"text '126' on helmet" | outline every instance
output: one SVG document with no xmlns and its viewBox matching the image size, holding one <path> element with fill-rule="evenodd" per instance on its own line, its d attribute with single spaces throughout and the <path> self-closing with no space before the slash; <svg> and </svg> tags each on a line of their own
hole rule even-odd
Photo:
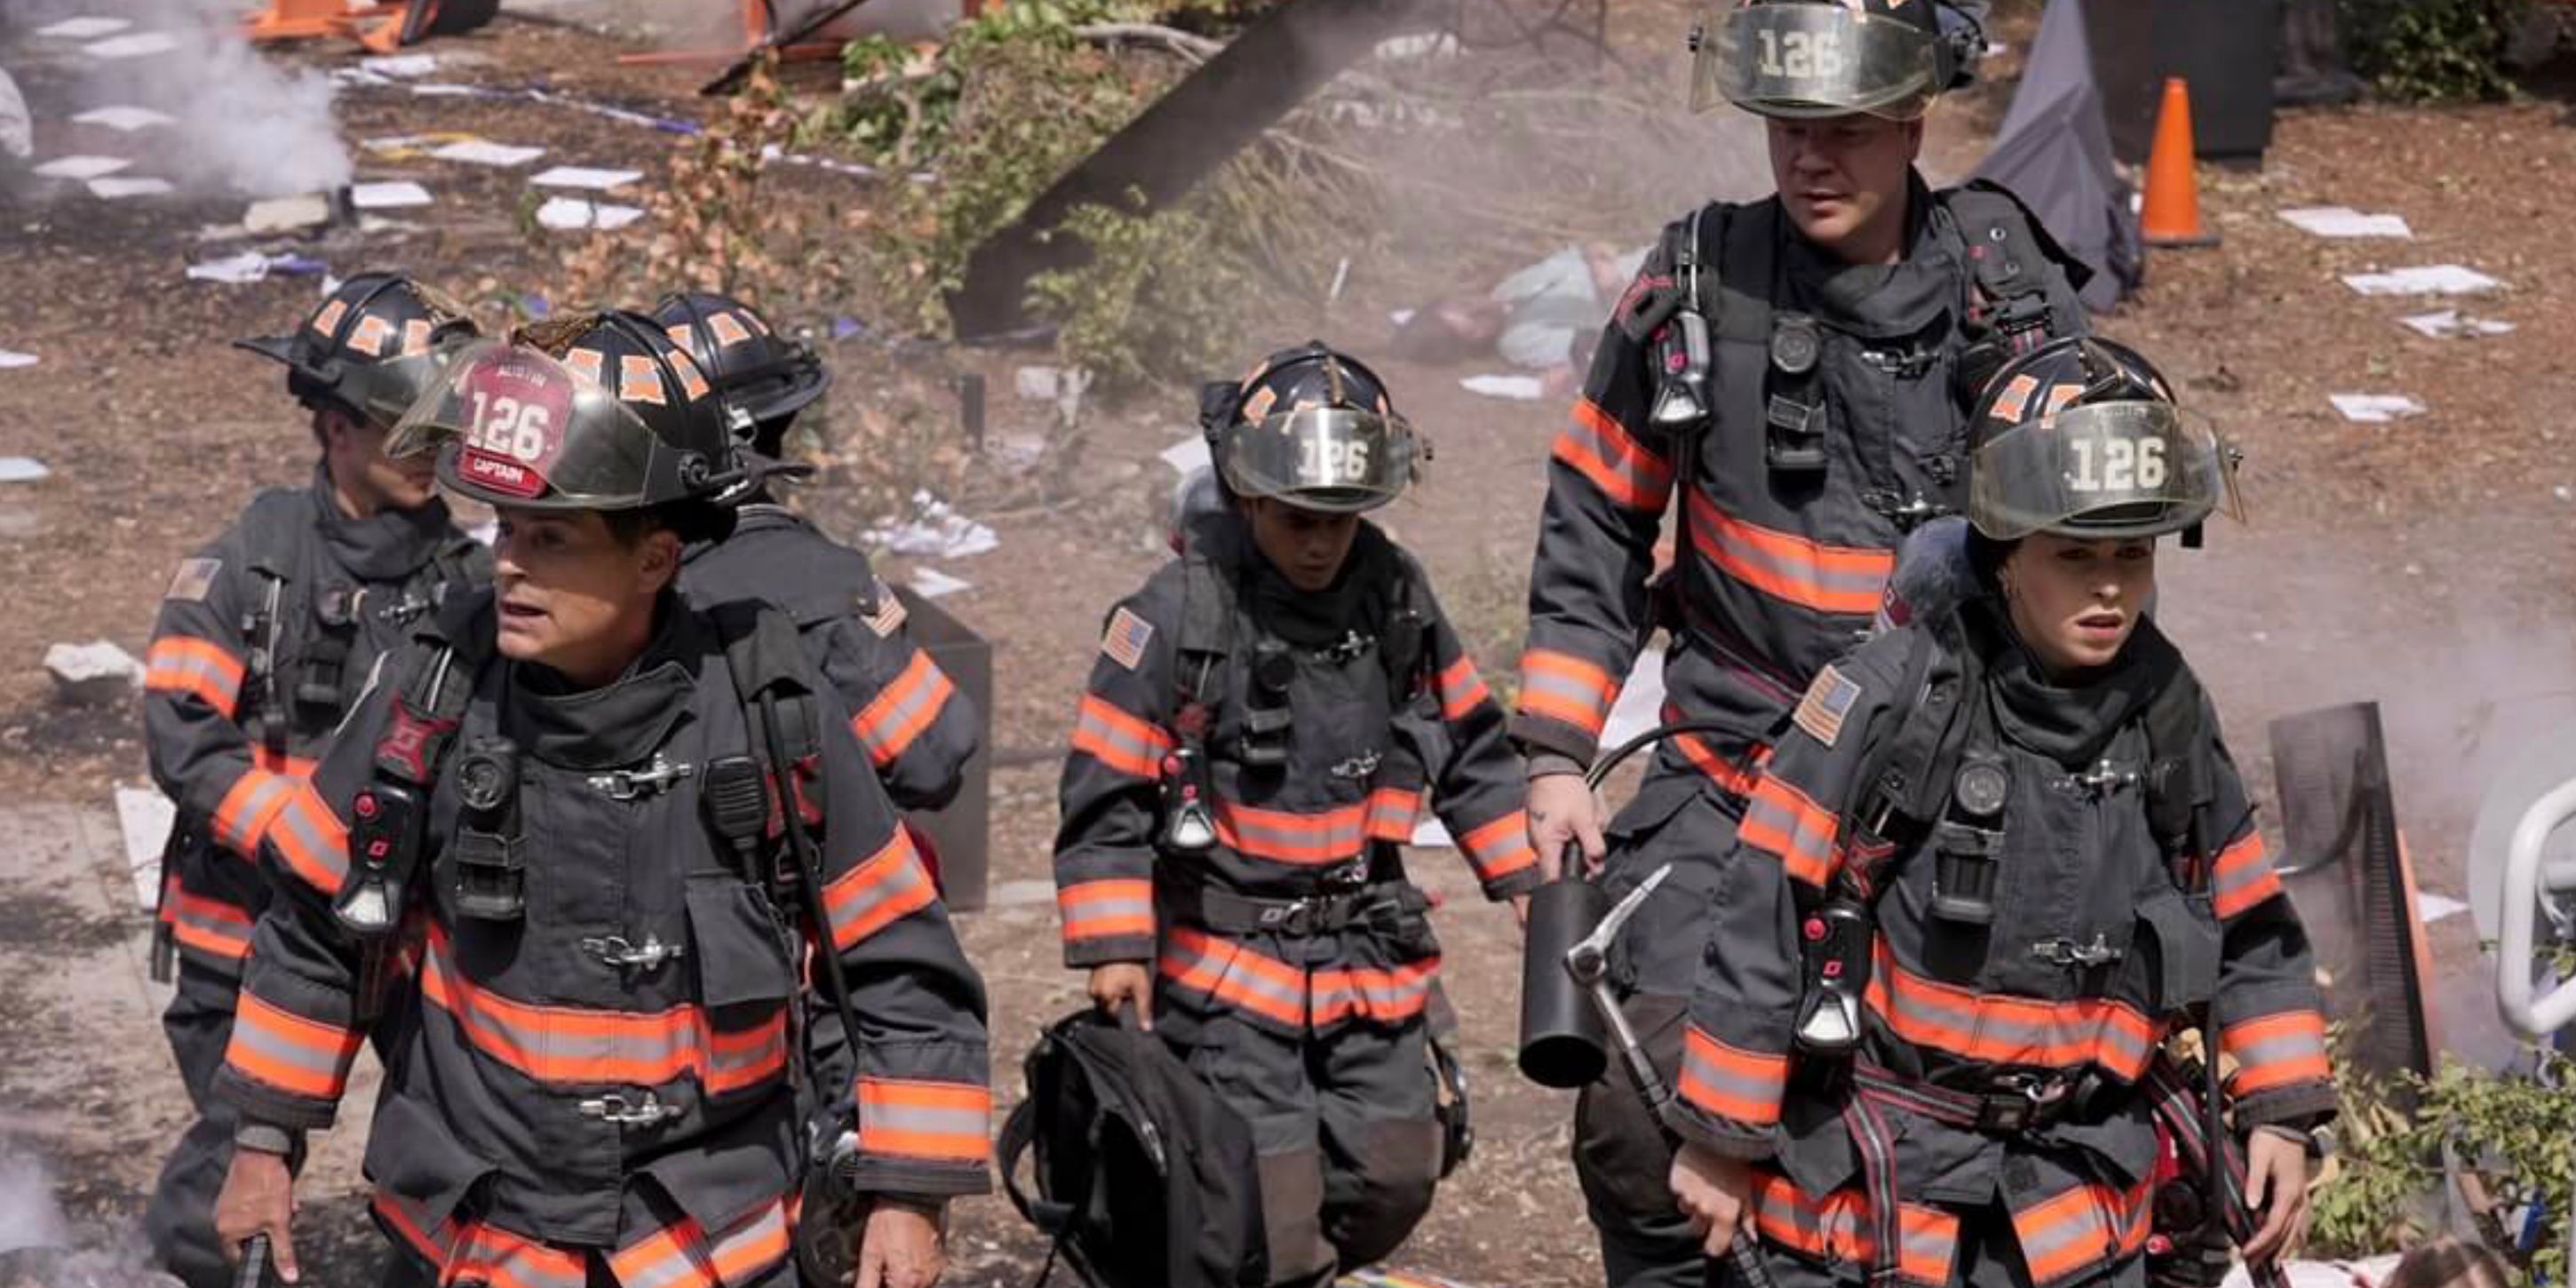
<svg viewBox="0 0 2576 1288">
<path fill-rule="evenodd" d="M 1273 498 L 1301 509 L 1327 513 L 1360 513 L 1393 501 L 1417 476 L 1430 448 L 1392 407 L 1384 381 L 1359 361 L 1317 341 L 1269 356 L 1239 383 L 1212 382 L 1202 388 L 1201 419 L 1218 477 L 1236 496 Z"/>
<path fill-rule="evenodd" d="M 394 457 L 437 449 L 440 481 L 452 490 L 489 504 L 537 510 L 627 511 L 663 507 L 704 508 L 739 480 L 732 441 L 710 381 L 649 316 L 612 311 L 564 317 L 521 329 L 506 340 L 482 340 L 459 349 L 440 383 L 403 417 L 386 449 Z"/>
<path fill-rule="evenodd" d="M 2134 539 L 2195 530 L 2213 512 L 2242 517 L 2235 486 L 2235 457 L 2208 420 L 2176 406 L 2169 384 L 2139 353 L 2115 342 L 2082 336 L 2052 342 L 2006 365 L 1991 380 L 1971 417 L 1968 442 L 1969 520 L 1981 535 L 2005 542 L 2043 532 L 2080 539 Z"/>
<path fill-rule="evenodd" d="M 737 441 L 773 450 L 788 421 L 823 395 L 831 383 L 828 371 L 810 345 L 778 334 L 752 306 L 730 296 L 706 292 L 677 292 L 666 296 L 654 306 L 653 315 L 673 343 L 688 353 L 712 384 L 726 407 Z"/>
<path fill-rule="evenodd" d="M 1756 115 L 1806 120 L 1862 113 L 1898 121 L 1920 118 L 1941 93 L 1968 81 L 1984 36 L 1965 16 L 1948 31 L 1933 0 L 1716 0 L 1693 28 L 1692 110 L 1705 111 L 1727 102 Z"/>
<path fill-rule="evenodd" d="M 345 280 L 289 334 L 239 340 L 237 346 L 287 366 L 289 392 L 308 407 L 334 402 L 383 427 L 394 424 L 435 384 L 455 346 L 481 334 L 462 306 L 399 274 L 367 271 Z"/>
</svg>

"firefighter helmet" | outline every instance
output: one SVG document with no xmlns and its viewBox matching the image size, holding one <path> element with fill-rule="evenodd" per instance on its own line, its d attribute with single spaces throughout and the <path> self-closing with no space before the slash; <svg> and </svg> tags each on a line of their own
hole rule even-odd
<svg viewBox="0 0 2576 1288">
<path fill-rule="evenodd" d="M 779 335 L 757 311 L 733 297 L 708 292 L 680 292 L 665 296 L 652 311 L 672 342 L 690 355 L 720 395 L 736 440 L 774 457 L 790 420 L 829 389 L 830 375 L 810 345 Z"/>
<path fill-rule="evenodd" d="M 1202 389 L 1202 418 L 1218 477 L 1236 496 L 1276 498 L 1299 508 L 1330 513 L 1358 513 L 1385 505 L 1412 483 L 1429 452 L 1407 421 L 1393 410 L 1384 381 L 1358 361 L 1317 341 L 1271 355 L 1239 384 L 1212 383 Z"/>
<path fill-rule="evenodd" d="M 2233 455 L 2207 420 L 2176 407 L 2170 386 L 2140 354 L 2116 342 L 2082 336 L 2051 342 L 2003 367 L 1989 383 L 1969 423 L 1969 517 L 1979 533 L 2007 542 L 2041 531 L 2082 538 L 2148 537 L 2193 529 L 2215 511 L 2238 517 Z"/>
<path fill-rule="evenodd" d="M 1862 113 L 1903 121 L 1921 117 L 1941 93 L 1969 81 L 1983 35 L 1964 14 L 1947 31 L 1935 0 L 1719 0 L 1691 32 L 1694 61 L 1691 106 L 1705 112 L 1724 102 L 1759 115 L 1792 119 L 1828 117 Z"/>
<path fill-rule="evenodd" d="M 235 345 L 287 366 L 289 393 L 311 408 L 331 402 L 345 407 L 379 425 L 392 425 L 436 382 L 456 344 L 481 334 L 463 307 L 397 273 L 371 272 L 355 275 L 339 286 L 289 334 L 239 340 Z"/>
</svg>

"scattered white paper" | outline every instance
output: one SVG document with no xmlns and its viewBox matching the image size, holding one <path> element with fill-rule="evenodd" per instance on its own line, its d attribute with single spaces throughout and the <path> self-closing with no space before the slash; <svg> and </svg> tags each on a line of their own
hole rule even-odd
<svg viewBox="0 0 2576 1288">
<path fill-rule="evenodd" d="M 75 123 L 103 126 L 128 133 L 175 124 L 175 118 L 148 108 L 126 105 L 103 106 L 84 112 L 72 118 Z"/>
<path fill-rule="evenodd" d="M 112 790 L 125 853 L 139 905 L 147 911 L 156 911 L 161 891 L 160 869 L 162 855 L 175 820 L 175 807 L 171 801 L 155 789 L 119 785 Z"/>
<path fill-rule="evenodd" d="M 1659 652 L 1645 651 L 1638 657 L 1606 721 L 1599 739 L 1599 749 L 1605 753 L 1658 726 L 1667 695 L 1663 672 L 1663 657 Z"/>
<path fill-rule="evenodd" d="M 33 167 L 33 173 L 50 177 L 84 181 L 112 174 L 130 167 L 134 163 L 126 159 L 99 156 L 78 155 L 58 158 Z"/>
<path fill-rule="evenodd" d="M 2364 295 L 2446 294 L 2473 294 L 2497 289 L 2504 284 L 2498 280 L 2460 265 L 2446 264 L 2393 270 L 2385 273 L 2345 275 L 2343 279 L 2354 290 Z"/>
<path fill-rule="evenodd" d="M 33 457 L 23 456 L 0 456 L 0 483 L 10 483 L 39 481 L 50 476 L 50 469 Z"/>
<path fill-rule="evenodd" d="M 0 371 L 36 366 L 40 360 L 36 355 L 0 349 Z"/>
<path fill-rule="evenodd" d="M 1544 394 L 1542 378 L 1534 376 L 1502 375 L 1479 375 L 1463 378 L 1460 382 L 1461 386 L 1471 392 L 1484 396 L 1517 401 L 1539 401 Z"/>
<path fill-rule="evenodd" d="M 2436 893 L 2419 891 L 2417 898 L 2417 912 L 2419 920 L 2425 924 L 2430 925 L 2468 910 L 2469 905 L 2463 901 Z"/>
<path fill-rule="evenodd" d="M 274 262 L 272 257 L 257 251 L 247 251 L 235 255 L 192 265 L 187 270 L 188 279 L 229 284 L 250 284 L 264 280 Z"/>
<path fill-rule="evenodd" d="M 1199 469 L 1211 467 L 1212 461 L 1209 445 L 1203 436 L 1194 434 L 1173 444 L 1159 454 L 1159 458 L 1185 478 Z"/>
<path fill-rule="evenodd" d="M 508 168 L 520 167 L 532 162 L 544 154 L 546 148 L 534 146 L 520 146 L 501 144 L 478 138 L 453 142 L 428 154 L 436 159 Z"/>
<path fill-rule="evenodd" d="M 603 169 L 572 166 L 558 166 L 535 175 L 529 181 L 535 186 L 609 192 L 640 180 L 643 176 L 641 171 Z"/>
<path fill-rule="evenodd" d="M 2425 336 L 2436 339 L 2471 338 L 2509 334 L 2515 330 L 2515 323 L 2464 316 L 2456 310 L 2442 310 L 2434 312 L 2399 318 L 2400 324 Z"/>
<path fill-rule="evenodd" d="M 2329 238 L 2385 238 L 2412 239 L 2411 230 L 2402 216 L 2390 214 L 2365 214 L 2346 206 L 2287 209 L 2278 212 L 2280 218 L 2314 235 Z"/>
<path fill-rule="evenodd" d="M 1413 309 L 1398 309 L 1390 312 L 1388 316 L 1393 325 L 1400 328 L 1406 326 L 1416 315 L 1417 311 Z"/>
<path fill-rule="evenodd" d="M 2399 395 L 2333 394 L 2329 399 L 2347 421 L 2355 423 L 2386 423 L 2400 418 L 2423 414 L 2425 406 L 2411 397 Z"/>
<path fill-rule="evenodd" d="M 2402 1257 L 2394 1253 L 2351 1262 L 2286 1259 L 2281 1266 L 2288 1288 L 2379 1288 L 2389 1281 Z M 2226 1275 L 2220 1288 L 2252 1288 L 2256 1281 L 2240 1260 Z"/>
<path fill-rule="evenodd" d="M 999 539 L 992 529 L 956 513 L 951 506 L 926 491 L 918 491 L 912 500 L 919 517 L 906 523 L 885 525 L 867 531 L 865 540 L 899 554 L 924 557 L 961 558 L 998 549 Z"/>
<path fill-rule="evenodd" d="M 411 86 L 411 93 L 416 97 L 478 97 L 484 92 L 477 86 L 442 83 L 416 83 Z"/>
<path fill-rule="evenodd" d="M 168 180 L 151 177 L 110 177 L 91 180 L 87 185 L 93 196 L 103 200 L 118 200 L 147 196 L 167 195 L 176 189 Z"/>
<path fill-rule="evenodd" d="M 83 51 L 92 57 L 104 60 L 119 60 L 161 55 L 180 49 L 180 40 L 170 33 L 155 31 L 119 36 L 83 46 Z"/>
<path fill-rule="evenodd" d="M 537 211 L 538 222 L 545 228 L 562 231 L 589 229 L 612 231 L 623 228 L 642 218 L 645 212 L 639 208 L 612 204 L 596 204 L 582 199 L 557 197 L 547 200 Z"/>
<path fill-rule="evenodd" d="M 123 31 L 131 25 L 131 20 L 98 16 L 82 16 L 64 20 L 36 30 L 36 36 L 60 39 L 92 41 Z"/>
<path fill-rule="evenodd" d="M 1439 819 L 1426 811 L 1419 820 L 1409 843 L 1412 847 L 1427 849 L 1450 849 L 1456 847 L 1453 838 Z"/>
<path fill-rule="evenodd" d="M 350 190 L 351 204 L 358 210 L 375 210 L 420 207 L 433 204 L 433 196 L 422 185 L 407 181 L 387 181 L 355 184 Z"/>
<path fill-rule="evenodd" d="M 926 599 L 937 599 L 971 588 L 971 583 L 932 568 L 922 568 L 914 571 L 908 579 L 910 587 Z"/>
<path fill-rule="evenodd" d="M 438 64 L 436 56 L 427 52 L 400 55 L 361 58 L 360 67 L 379 76 L 403 79 L 417 78 L 434 70 Z"/>
</svg>

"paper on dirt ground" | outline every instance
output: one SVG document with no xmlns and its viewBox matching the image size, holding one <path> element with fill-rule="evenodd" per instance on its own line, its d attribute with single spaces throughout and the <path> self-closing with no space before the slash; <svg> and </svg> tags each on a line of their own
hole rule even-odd
<svg viewBox="0 0 2576 1288">
<path fill-rule="evenodd" d="M 76 155 L 57 158 L 33 167 L 33 173 L 49 177 L 85 181 L 116 173 L 132 166 L 133 161 L 120 158 L 86 155 Z"/>
<path fill-rule="evenodd" d="M 960 558 L 988 552 L 998 548 L 998 536 L 992 529 L 956 513 L 950 505 L 924 490 L 912 497 L 917 518 L 901 523 L 880 525 L 867 531 L 864 539 L 898 554 L 923 557 Z"/>
<path fill-rule="evenodd" d="M 153 177 L 134 177 L 117 176 L 91 180 L 87 186 L 94 196 L 103 200 L 120 200 L 138 197 L 167 195 L 175 191 L 174 185 L 166 180 Z"/>
<path fill-rule="evenodd" d="M 474 138 L 448 144 L 429 153 L 431 157 L 442 160 L 507 168 L 516 168 L 529 164 L 544 154 L 545 147 L 500 144 L 486 139 Z"/>
<path fill-rule="evenodd" d="M 0 370 L 8 370 L 36 366 L 40 360 L 37 355 L 0 349 Z"/>
<path fill-rule="evenodd" d="M 355 184 L 350 190 L 351 205 L 359 211 L 423 207 L 433 204 L 432 194 L 420 184 L 407 181 L 381 181 Z"/>
<path fill-rule="evenodd" d="M 2382 273 L 2345 275 L 2342 280 L 2362 295 L 2472 294 L 2495 290 L 2504 285 L 2501 281 L 2455 263 L 2397 269 Z"/>
<path fill-rule="evenodd" d="M 610 192 L 643 179 L 642 171 L 571 166 L 556 166 L 531 177 L 530 182 L 534 186 Z"/>
<path fill-rule="evenodd" d="M 2348 421 L 2355 423 L 2386 423 L 2398 419 L 2422 414 L 2428 409 L 2412 397 L 2401 395 L 2334 394 L 2329 399 L 2338 412 Z"/>
<path fill-rule="evenodd" d="M 409 54 L 361 58 L 360 67 L 379 76 L 401 79 L 410 79 L 425 75 L 437 68 L 438 60 L 434 54 L 424 53 Z"/>
<path fill-rule="evenodd" d="M 1529 376 L 1488 374 L 1463 378 L 1460 382 L 1462 388 L 1483 396 L 1516 401 L 1540 401 L 1544 395 L 1544 387 L 1541 377 Z"/>
<path fill-rule="evenodd" d="M 83 46 L 83 51 L 93 58 L 112 61 L 161 55 L 177 51 L 182 45 L 177 37 L 167 32 L 149 31 L 115 37 Z"/>
<path fill-rule="evenodd" d="M 50 476 L 51 472 L 43 463 L 32 457 L 18 455 L 14 456 L 0 456 L 0 483 L 11 483 L 40 481 Z"/>
<path fill-rule="evenodd" d="M 2277 212 L 2279 218 L 2316 236 L 2338 239 L 2363 238 L 2412 239 L 2411 230 L 2402 216 L 2391 214 L 2368 214 L 2346 207 L 2335 206 L 2286 209 Z"/>
<path fill-rule="evenodd" d="M 545 228 L 561 231 L 590 229 L 613 231 L 623 228 L 642 218 L 645 212 L 640 208 L 559 197 L 547 200 L 537 211 L 538 222 Z"/>
<path fill-rule="evenodd" d="M 33 33 L 40 37 L 71 40 L 92 41 L 122 32 L 132 25 L 129 19 L 98 16 L 77 16 L 38 29 Z"/>
<path fill-rule="evenodd" d="M 175 818 L 175 808 L 169 799 L 156 790 L 119 784 L 112 790 L 126 861 L 126 867 L 131 876 L 138 904 L 147 911 L 157 910 L 162 885 L 160 877 L 161 857 Z"/>
<path fill-rule="evenodd" d="M 2516 330 L 2515 323 L 2466 316 L 2454 309 L 2407 316 L 2399 319 L 2401 325 L 2433 339 L 2474 338 L 2508 334 Z"/>
<path fill-rule="evenodd" d="M 937 599 L 970 589 L 973 584 L 933 568 L 922 568 L 914 571 L 908 579 L 909 586 L 926 599 Z"/>
<path fill-rule="evenodd" d="M 166 114 L 144 107 L 128 105 L 110 105 L 89 110 L 70 118 L 74 123 L 100 126 L 128 133 L 176 124 L 176 119 Z"/>
</svg>

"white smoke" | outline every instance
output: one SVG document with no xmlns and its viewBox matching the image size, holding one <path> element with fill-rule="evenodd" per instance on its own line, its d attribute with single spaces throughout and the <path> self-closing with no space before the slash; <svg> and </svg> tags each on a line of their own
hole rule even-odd
<svg viewBox="0 0 2576 1288">
<path fill-rule="evenodd" d="M 27 1248 L 58 1247 L 68 1242 L 68 1233 L 61 1213 L 53 1198 L 50 1175 L 32 1158 L 0 1156 L 0 1254 Z"/>
</svg>

